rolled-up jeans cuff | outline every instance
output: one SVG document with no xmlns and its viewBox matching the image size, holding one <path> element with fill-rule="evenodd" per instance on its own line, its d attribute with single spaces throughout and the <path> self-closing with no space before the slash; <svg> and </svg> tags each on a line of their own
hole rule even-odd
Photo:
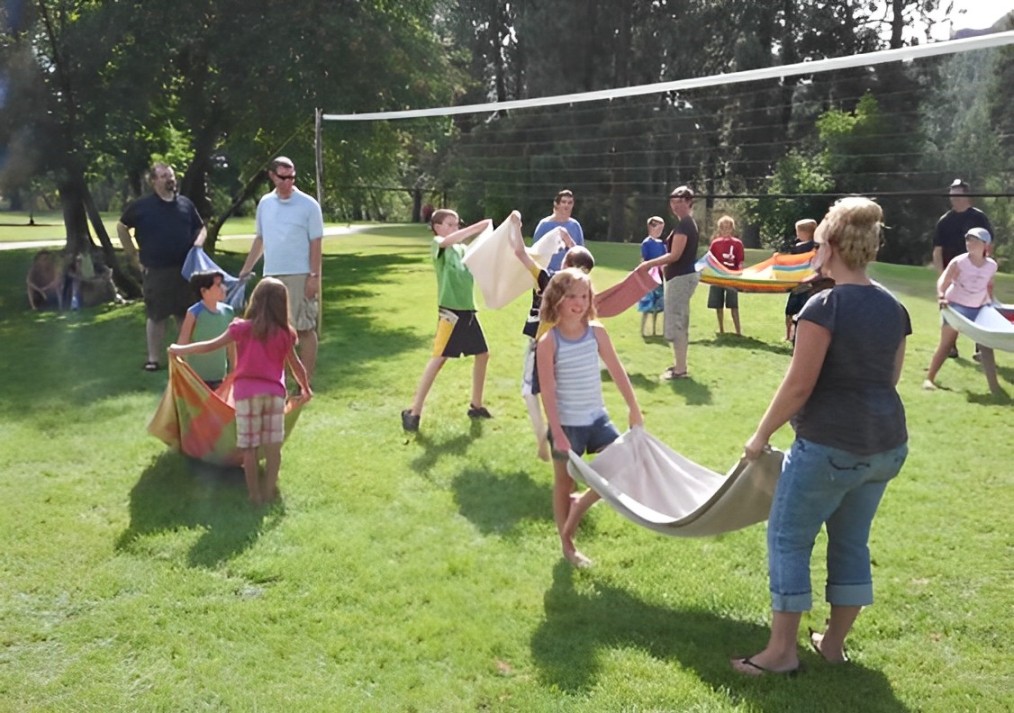
<svg viewBox="0 0 1014 713">
<path fill-rule="evenodd" d="M 873 603 L 873 592 L 872 583 L 843 585 L 839 584 L 827 584 L 825 590 L 825 597 L 827 602 L 835 606 L 867 606 Z"/>
<path fill-rule="evenodd" d="M 809 611 L 812 607 L 812 592 L 808 592 L 790 595 L 771 592 L 772 610 L 782 612 L 802 612 Z"/>
</svg>

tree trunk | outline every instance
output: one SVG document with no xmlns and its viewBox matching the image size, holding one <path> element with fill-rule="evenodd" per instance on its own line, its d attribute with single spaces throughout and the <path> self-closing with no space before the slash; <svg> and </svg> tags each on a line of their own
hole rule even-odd
<svg viewBox="0 0 1014 713">
<path fill-rule="evenodd" d="M 222 225 L 235 211 L 241 204 L 252 197 L 263 179 L 263 173 L 259 171 L 254 174 L 234 197 L 228 208 L 220 215 L 215 217 L 208 222 L 206 240 L 203 248 L 209 255 L 214 254 L 219 233 Z"/>
<path fill-rule="evenodd" d="M 101 246 L 106 265 L 112 269 L 114 283 L 125 296 L 132 299 L 141 297 L 143 293 L 140 283 L 134 273 L 125 270 L 119 260 L 90 191 L 85 185 L 83 193 L 83 203 L 87 214 L 90 219 Z"/>
<path fill-rule="evenodd" d="M 85 185 L 83 177 L 79 175 L 72 175 L 60 181 L 58 187 L 66 234 L 65 253 L 69 256 L 90 251 L 94 246 L 89 233 L 88 222 L 84 206 Z"/>
</svg>

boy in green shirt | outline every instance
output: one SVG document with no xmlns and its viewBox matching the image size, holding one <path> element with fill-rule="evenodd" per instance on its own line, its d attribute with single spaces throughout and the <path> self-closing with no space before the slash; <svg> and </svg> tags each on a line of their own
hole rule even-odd
<svg viewBox="0 0 1014 713">
<path fill-rule="evenodd" d="M 430 222 L 434 235 L 432 251 L 438 286 L 438 324 L 432 355 L 424 370 L 410 408 L 401 412 L 403 430 L 411 432 L 418 431 L 424 401 L 440 370 L 449 358 L 474 355 L 471 403 L 467 413 L 470 418 L 491 418 L 491 414 L 483 405 L 483 392 L 489 352 L 476 312 L 473 293 L 474 287 L 473 277 L 461 260 L 465 252 L 464 241 L 477 235 L 491 225 L 491 220 L 487 219 L 462 228 L 456 211 L 445 209 L 434 211 Z"/>
</svg>

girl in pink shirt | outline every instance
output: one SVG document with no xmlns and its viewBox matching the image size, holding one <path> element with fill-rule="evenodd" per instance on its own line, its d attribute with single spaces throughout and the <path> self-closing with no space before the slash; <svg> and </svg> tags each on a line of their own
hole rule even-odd
<svg viewBox="0 0 1014 713">
<path fill-rule="evenodd" d="M 968 319 L 974 322 L 980 309 L 993 301 L 993 277 L 997 270 L 997 263 L 986 254 L 991 241 L 991 234 L 983 228 L 972 228 L 966 234 L 965 239 L 967 252 L 952 259 L 938 280 L 937 287 L 938 299 L 941 307 L 946 306 Z M 943 321 L 940 341 L 931 361 L 923 388 L 935 391 L 938 387 L 934 379 L 956 343 L 958 331 Z M 991 391 L 996 394 L 1001 392 L 997 377 L 993 350 L 980 345 L 981 364 Z"/>
<path fill-rule="evenodd" d="M 185 345 L 173 344 L 168 348 L 171 356 L 208 352 L 235 343 L 237 352 L 233 391 L 236 411 L 237 445 L 243 452 L 243 465 L 250 502 L 258 506 L 278 498 L 277 483 L 281 460 L 281 446 L 284 439 L 285 385 L 285 366 L 289 366 L 300 388 L 299 402 L 307 402 L 312 396 L 305 367 L 295 351 L 297 336 L 288 319 L 288 293 L 284 284 L 275 278 L 265 277 L 255 286 L 244 319 L 234 320 L 223 334 L 215 339 Z M 264 480 L 259 479 L 258 447 L 263 449 L 265 460 Z"/>
</svg>

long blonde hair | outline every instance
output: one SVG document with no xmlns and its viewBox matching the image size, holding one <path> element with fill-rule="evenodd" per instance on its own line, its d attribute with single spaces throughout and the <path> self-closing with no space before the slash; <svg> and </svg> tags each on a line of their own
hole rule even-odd
<svg viewBox="0 0 1014 713">
<path fill-rule="evenodd" d="M 253 291 L 244 316 L 248 320 L 252 322 L 252 335 L 257 339 L 265 339 L 274 329 L 285 329 L 295 336 L 295 331 L 290 324 L 288 318 L 288 291 L 284 283 L 274 277 L 265 277 L 258 282 Z"/>
<path fill-rule="evenodd" d="M 564 268 L 553 275 L 543 292 L 540 314 L 540 320 L 549 323 L 556 323 L 559 319 L 559 307 L 562 301 L 575 283 L 581 283 L 587 285 L 589 297 L 589 306 L 585 316 L 588 321 L 595 319 L 597 315 L 594 300 L 594 292 L 589 275 L 578 267 Z"/>
</svg>

